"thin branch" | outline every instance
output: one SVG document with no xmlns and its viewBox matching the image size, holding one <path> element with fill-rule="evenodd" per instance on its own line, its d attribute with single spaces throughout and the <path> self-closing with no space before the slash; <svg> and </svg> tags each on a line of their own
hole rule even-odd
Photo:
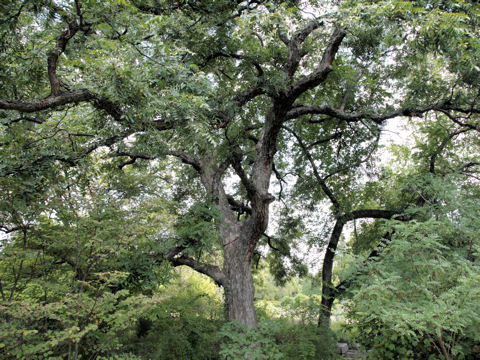
<svg viewBox="0 0 480 360">
<path fill-rule="evenodd" d="M 272 162 L 272 170 L 274 173 L 279 183 L 280 189 L 278 198 L 280 199 L 278 200 L 282 200 L 283 188 L 282 182 L 283 183 L 287 184 L 287 183 L 281 175 L 279 171 L 277 169 L 274 162 L 273 164 Z"/>
<path fill-rule="evenodd" d="M 343 133 L 344 132 L 337 132 L 332 135 L 325 138 L 320 139 L 306 146 L 307 149 L 309 149 L 318 145 L 326 143 L 332 140 L 338 139 L 342 137 Z"/>
<path fill-rule="evenodd" d="M 418 108 L 402 108 L 392 111 L 384 113 L 373 113 L 351 112 L 346 112 L 341 109 L 335 109 L 327 105 L 320 105 L 322 106 L 298 104 L 288 111 L 286 116 L 286 120 L 296 119 L 304 115 L 324 115 L 348 122 L 355 122 L 364 119 L 369 119 L 375 123 L 381 124 L 386 120 L 400 116 L 415 116 L 419 117 L 425 113 L 432 111 L 440 111 L 444 113 L 448 110 L 451 110 L 467 114 L 476 113 L 480 113 L 480 109 L 456 107 L 450 105 L 446 105 L 440 102 L 440 103 Z M 477 128 L 471 125 L 459 123 L 463 126 L 467 126 Z M 327 119 L 323 119 L 320 121 L 311 121 L 312 123 L 325 121 Z"/>
<path fill-rule="evenodd" d="M 324 179 L 320 175 L 317 167 L 313 158 L 307 148 L 298 134 L 288 127 L 282 126 L 282 128 L 288 131 L 296 138 L 297 142 L 310 163 L 312 167 L 313 173 L 316 179 L 322 190 L 325 194 L 330 200 L 333 206 L 334 206 L 335 212 L 339 212 L 340 208 L 340 204 L 330 188 L 329 188 Z"/>
<path fill-rule="evenodd" d="M 435 163 L 437 158 L 445 148 L 449 141 L 450 141 L 455 137 L 461 134 L 469 131 L 473 129 L 471 128 L 463 128 L 465 129 L 460 129 L 456 131 L 449 133 L 447 137 L 442 141 L 435 152 L 434 152 L 430 158 L 429 167 L 429 172 L 433 174 L 435 173 Z"/>
<path fill-rule="evenodd" d="M 281 250 L 272 245 L 271 240 L 272 239 L 271 236 L 270 236 L 265 233 L 262 235 L 265 236 L 267 240 L 267 244 L 268 244 L 270 248 L 278 252 L 281 252 Z"/>
<path fill-rule="evenodd" d="M 368 153 L 363 159 L 359 159 L 359 160 L 349 165 L 345 166 L 341 168 L 338 168 L 334 171 L 330 173 L 323 178 L 325 181 L 337 174 L 347 171 L 355 167 L 357 167 L 364 163 L 365 163 L 371 158 L 378 146 L 378 144 L 380 137 L 380 133 L 378 133 L 378 134 L 373 144 L 373 145 Z"/>
<path fill-rule="evenodd" d="M 38 118 L 23 116 L 22 117 L 5 122 L 2 123 L 2 125 L 4 125 L 8 126 L 15 123 L 22 122 L 20 121 L 31 122 L 37 124 L 41 124 L 45 122 L 46 121 Z"/>
</svg>

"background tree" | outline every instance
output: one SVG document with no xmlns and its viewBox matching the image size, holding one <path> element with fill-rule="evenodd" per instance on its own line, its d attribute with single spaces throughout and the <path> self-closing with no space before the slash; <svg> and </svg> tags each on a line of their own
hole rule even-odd
<svg viewBox="0 0 480 360">
<path fill-rule="evenodd" d="M 413 358 L 420 358 L 436 353 L 444 359 L 465 358 L 474 358 L 479 338 L 471 330 L 477 326 L 480 312 L 476 305 L 478 284 L 477 223 L 477 200 L 471 197 L 477 192 L 476 186 L 460 185 L 458 176 L 436 176 L 426 175 L 423 180 L 411 183 L 411 188 L 422 193 L 428 200 L 422 207 L 409 209 L 416 213 L 416 220 L 407 223 L 395 221 L 388 222 L 384 230 L 393 234 L 388 244 L 379 253 L 364 263 L 354 286 L 352 299 L 348 302 L 349 316 L 356 321 L 363 334 L 363 341 L 376 348 L 379 356 L 407 356 Z"/>
</svg>

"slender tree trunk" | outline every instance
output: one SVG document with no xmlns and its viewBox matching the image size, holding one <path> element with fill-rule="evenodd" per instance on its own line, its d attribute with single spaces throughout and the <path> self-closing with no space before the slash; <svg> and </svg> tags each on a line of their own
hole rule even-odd
<svg viewBox="0 0 480 360">
<path fill-rule="evenodd" d="M 442 336 L 440 335 L 437 339 L 437 341 L 440 346 L 441 352 L 445 360 L 453 360 L 453 358 L 447 349 L 443 340 Z"/>
<path fill-rule="evenodd" d="M 321 327 L 329 327 L 330 325 L 331 312 L 334 299 L 333 295 L 327 290 L 327 292 L 324 286 L 322 293 L 322 297 L 320 313 L 318 322 L 318 326 Z"/>
</svg>

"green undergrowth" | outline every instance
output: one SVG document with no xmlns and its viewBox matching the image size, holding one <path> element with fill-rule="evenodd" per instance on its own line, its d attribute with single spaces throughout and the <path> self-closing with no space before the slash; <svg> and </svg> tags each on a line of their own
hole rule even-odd
<svg viewBox="0 0 480 360">
<path fill-rule="evenodd" d="M 182 316 L 177 318 L 173 317 L 160 319 L 153 321 L 142 320 L 138 322 L 137 331 L 128 333 L 131 340 L 125 350 L 129 354 L 135 359 L 213 359 L 232 360 L 249 358 L 250 359 L 336 359 L 335 346 L 336 342 L 333 333 L 319 328 L 313 325 L 301 324 L 282 319 L 262 321 L 257 330 L 248 329 L 237 323 L 229 323 L 216 320 L 209 320 L 199 317 Z"/>
</svg>

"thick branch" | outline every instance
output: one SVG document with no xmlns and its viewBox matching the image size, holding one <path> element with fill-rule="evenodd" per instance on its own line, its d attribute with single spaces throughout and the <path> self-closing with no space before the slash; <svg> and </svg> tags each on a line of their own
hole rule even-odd
<svg viewBox="0 0 480 360">
<path fill-rule="evenodd" d="M 228 202 L 232 209 L 233 210 L 239 213 L 246 213 L 250 215 L 251 215 L 252 211 L 252 209 L 248 206 L 241 202 L 236 200 L 233 196 L 229 195 L 225 196 L 227 197 Z"/>
<path fill-rule="evenodd" d="M 195 170 L 199 172 L 202 170 L 201 163 L 194 157 L 184 152 L 180 151 L 173 150 L 169 150 L 164 153 L 168 155 L 174 156 L 178 158 L 184 163 L 192 166 Z"/>
<path fill-rule="evenodd" d="M 52 109 L 63 105 L 88 101 L 91 101 L 95 99 L 95 94 L 87 90 L 83 89 L 81 90 L 77 90 L 70 92 L 48 97 L 40 100 L 29 102 L 24 102 L 12 100 L 4 100 L 0 99 L 0 109 L 7 110 L 14 110 L 25 113 L 37 112 L 43 110 Z"/>
<path fill-rule="evenodd" d="M 77 33 L 80 28 L 74 21 L 68 21 L 68 27 L 59 37 L 56 42 L 56 46 L 49 52 L 47 60 L 48 68 L 48 75 L 50 83 L 51 91 L 51 96 L 58 96 L 60 93 L 60 82 L 57 76 L 57 65 L 60 54 L 64 52 L 66 48 L 68 41 Z"/>
<path fill-rule="evenodd" d="M 325 50 L 321 61 L 317 68 L 310 74 L 299 79 L 293 86 L 288 95 L 289 98 L 295 99 L 305 92 L 317 86 L 324 81 L 333 69 L 332 65 L 341 43 L 346 35 L 345 29 L 337 28 L 333 33 Z"/>
<path fill-rule="evenodd" d="M 232 166 L 236 173 L 239 177 L 243 186 L 244 186 L 247 192 L 248 197 L 250 201 L 254 201 L 256 196 L 258 195 L 258 192 L 254 185 L 245 172 L 243 168 L 239 159 L 233 159 L 232 162 Z"/>
<path fill-rule="evenodd" d="M 313 19 L 306 24 L 303 28 L 297 31 L 287 43 L 286 42 L 289 52 L 289 57 L 285 68 L 286 70 L 287 76 L 291 79 L 295 73 L 304 54 L 301 50 L 300 46 L 311 33 L 323 24 L 317 20 Z"/>
<path fill-rule="evenodd" d="M 371 209 L 363 209 L 359 210 L 355 210 L 349 213 L 343 214 L 342 218 L 345 223 L 352 220 L 363 218 L 389 219 L 396 215 L 402 214 L 400 211 L 391 210 Z"/>
<path fill-rule="evenodd" d="M 319 325 L 324 325 L 324 322 L 328 322 L 330 317 L 331 307 L 336 294 L 332 282 L 332 274 L 334 258 L 336 253 L 337 246 L 343 230 L 344 225 L 349 221 L 362 218 L 378 218 L 389 219 L 401 212 L 397 211 L 372 209 L 362 209 L 343 214 L 342 216 L 338 217 L 331 235 L 324 257 L 322 269 L 322 307 L 321 311 L 322 313 L 319 319 Z"/>
<path fill-rule="evenodd" d="M 183 255 L 176 257 L 187 248 L 184 246 L 178 246 L 173 248 L 172 248 L 165 253 L 160 255 L 162 258 L 172 263 L 173 266 L 179 266 L 184 265 L 189 267 L 203 274 L 208 276 L 214 280 L 219 286 L 223 286 L 225 282 L 225 276 L 222 270 L 218 266 L 207 264 L 202 263 L 190 257 Z"/>
<path fill-rule="evenodd" d="M 234 97 L 234 102 L 238 107 L 242 107 L 244 105 L 248 102 L 252 100 L 257 96 L 265 94 L 265 90 L 262 88 L 262 84 L 258 82 L 258 84 L 254 86 L 243 91 Z"/>
<path fill-rule="evenodd" d="M 202 263 L 188 256 L 182 255 L 182 256 L 169 259 L 173 266 L 178 266 L 185 265 L 202 274 L 209 276 L 216 284 L 220 286 L 224 286 L 226 278 L 223 272 L 218 266 Z"/>
</svg>

